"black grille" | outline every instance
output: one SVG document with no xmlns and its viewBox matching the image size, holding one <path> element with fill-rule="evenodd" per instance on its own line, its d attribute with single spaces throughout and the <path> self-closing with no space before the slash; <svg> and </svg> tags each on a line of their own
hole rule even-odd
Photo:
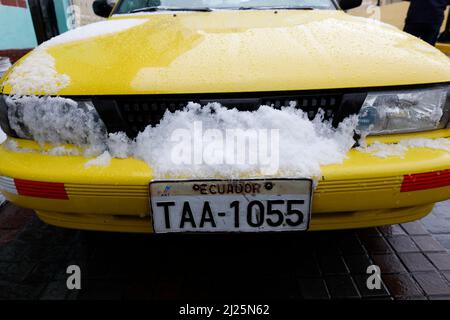
<svg viewBox="0 0 450 320">
<path fill-rule="evenodd" d="M 95 99 L 94 103 L 109 132 L 125 131 L 129 137 L 133 138 L 148 125 L 155 126 L 159 123 L 166 111 L 173 112 L 177 110 L 181 110 L 190 102 L 198 103 L 202 105 L 212 102 L 217 102 L 226 107 L 233 108 L 243 111 L 251 111 L 256 110 L 262 105 L 268 105 L 277 109 L 294 104 L 308 114 L 309 119 L 313 119 L 319 110 L 324 110 L 324 120 L 331 120 L 335 126 L 343 119 L 351 114 L 358 112 L 364 100 L 366 94 L 357 93 L 353 94 L 334 93 L 278 95 L 274 94 L 260 95 L 246 94 L 192 95 L 163 95 L 121 96 Z"/>
</svg>

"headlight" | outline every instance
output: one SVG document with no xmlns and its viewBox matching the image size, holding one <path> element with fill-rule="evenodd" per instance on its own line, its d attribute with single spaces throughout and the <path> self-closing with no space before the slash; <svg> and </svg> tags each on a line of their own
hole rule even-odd
<svg viewBox="0 0 450 320">
<path fill-rule="evenodd" d="M 8 135 L 10 136 L 17 137 L 17 136 L 10 127 L 8 117 L 8 108 L 4 96 L 0 94 L 0 126 L 3 131 Z"/>
<path fill-rule="evenodd" d="M 106 137 L 106 129 L 95 108 L 90 100 L 80 100 L 76 101 L 68 98 L 45 96 L 47 97 L 29 96 L 17 97 L 0 95 L 0 121 L 3 130 L 10 135 L 26 139 L 33 139 L 39 142 L 47 142 L 55 144 L 63 144 L 67 143 L 81 146 L 84 145 L 95 145 L 100 143 Z"/>
<path fill-rule="evenodd" d="M 445 128 L 449 120 L 450 113 L 448 109 L 447 96 L 449 87 L 437 87 L 428 89 L 418 89 L 399 91 L 374 92 L 368 94 L 359 112 L 359 123 L 357 128 L 360 132 L 374 135 L 377 134 L 387 134 L 413 132 Z"/>
</svg>

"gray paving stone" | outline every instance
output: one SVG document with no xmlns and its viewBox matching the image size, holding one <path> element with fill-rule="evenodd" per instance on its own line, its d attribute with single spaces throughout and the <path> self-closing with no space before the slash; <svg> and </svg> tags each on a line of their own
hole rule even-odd
<svg viewBox="0 0 450 320">
<path fill-rule="evenodd" d="M 61 300 L 66 299 L 70 296 L 74 294 L 77 296 L 79 293 L 79 291 L 75 289 L 76 290 L 69 290 L 67 287 L 66 282 L 67 281 L 64 280 L 60 281 L 55 281 L 49 282 L 45 289 L 43 291 L 40 297 L 41 300 Z"/>
<path fill-rule="evenodd" d="M 410 272 L 423 271 L 433 271 L 436 269 L 435 268 L 431 262 L 425 257 L 425 255 L 419 252 L 420 253 L 400 253 L 399 256 L 403 263 Z"/>
<path fill-rule="evenodd" d="M 368 238 L 363 238 L 361 239 L 364 246 L 370 254 L 383 254 L 390 253 L 393 251 L 392 250 L 385 238 L 381 237 L 366 237 Z"/>
<path fill-rule="evenodd" d="M 34 300 L 39 299 L 41 293 L 45 285 L 44 283 L 35 285 L 24 285 L 0 280 L 0 299 L 11 300 Z"/>
<path fill-rule="evenodd" d="M 448 200 L 446 201 L 444 201 L 436 203 L 433 209 L 432 214 L 437 216 L 446 218 L 449 217 L 450 213 L 450 201 Z"/>
<path fill-rule="evenodd" d="M 299 282 L 302 298 L 307 299 L 330 299 L 330 295 L 327 288 L 325 281 L 321 278 L 301 278 Z"/>
<path fill-rule="evenodd" d="M 450 251 L 450 234 L 437 234 L 432 236 L 435 238 L 447 251 Z"/>
<path fill-rule="evenodd" d="M 414 222 L 410 222 L 402 224 L 402 228 L 406 231 L 407 234 L 412 235 L 428 235 L 428 231 L 425 229 L 421 223 L 417 221 L 412 221 Z"/>
<path fill-rule="evenodd" d="M 36 262 L 32 262 L 24 260 L 22 262 L 18 263 L 4 262 L 0 262 L 0 279 L 7 281 L 10 281 L 18 283 L 23 281 L 32 271 L 36 267 Z"/>
<path fill-rule="evenodd" d="M 446 300 L 446 301 L 450 300 L 450 295 L 445 295 L 441 296 L 431 296 L 430 295 L 429 300 Z"/>
<path fill-rule="evenodd" d="M 23 260 L 30 245 L 28 243 L 22 242 L 17 240 L 17 241 L 12 242 L 2 246 L 0 246 L 0 261 L 2 262 L 19 263 Z"/>
<path fill-rule="evenodd" d="M 392 236 L 406 235 L 406 233 L 403 228 L 399 225 L 390 225 L 386 226 L 378 227 L 379 231 L 385 236 L 387 237 Z"/>
<path fill-rule="evenodd" d="M 439 241 L 436 241 L 436 239 L 434 239 L 432 235 L 428 234 L 429 235 L 416 235 L 412 236 L 413 240 L 420 249 L 425 252 L 439 252 L 446 251 L 446 250 Z"/>
<path fill-rule="evenodd" d="M 336 275 L 334 276 L 329 276 L 325 278 L 327 286 L 332 298 L 337 299 L 353 299 L 362 298 L 357 288 L 355 283 L 351 277 L 347 275 Z"/>
<path fill-rule="evenodd" d="M 424 226 L 441 245 L 449 251 L 450 251 L 450 200 L 438 203 L 434 207 L 433 211 L 427 216 L 422 219 L 421 222 Z"/>
<path fill-rule="evenodd" d="M 415 243 L 411 240 L 410 236 L 404 235 L 400 235 L 396 236 L 393 236 L 387 237 L 387 240 L 394 249 L 395 251 L 400 253 L 411 252 L 420 252 L 420 250 Z"/>
<path fill-rule="evenodd" d="M 350 273 L 346 265 L 342 256 L 340 255 L 323 255 L 319 257 L 319 263 L 323 274 L 327 275 L 338 274 L 346 274 Z"/>
<path fill-rule="evenodd" d="M 430 214 L 422 219 L 421 221 L 424 225 L 427 230 L 433 234 L 446 234 L 450 233 L 450 212 L 448 212 L 445 216 L 443 215 L 438 215 L 434 213 Z"/>
<path fill-rule="evenodd" d="M 443 278 L 438 272 L 424 272 L 422 273 L 413 273 L 413 276 L 428 296 L 437 295 L 450 295 L 450 285 Z"/>
<path fill-rule="evenodd" d="M 408 274 L 403 274 L 394 274 L 382 275 L 383 282 L 385 283 L 391 295 L 398 299 L 414 298 L 415 299 L 425 296 L 423 292 L 413 278 Z"/>
<path fill-rule="evenodd" d="M 394 253 L 391 253 L 387 254 L 376 254 L 372 255 L 372 258 L 374 262 L 374 264 L 378 265 L 382 274 L 402 273 L 406 272 L 406 270 L 404 266 L 397 256 L 398 255 L 392 254 Z"/>
<path fill-rule="evenodd" d="M 373 261 L 369 257 L 367 254 L 360 254 L 356 255 L 348 255 L 344 256 L 344 260 L 347 266 L 352 274 L 363 274 L 365 275 L 367 271 L 367 267 L 373 264 Z"/>
<path fill-rule="evenodd" d="M 442 271 L 446 271 L 450 270 L 450 254 L 446 253 L 428 253 L 426 254 L 428 258 L 436 267 L 437 268 Z"/>
<path fill-rule="evenodd" d="M 319 276 L 321 275 L 321 271 L 318 263 L 314 254 L 306 254 L 298 258 L 292 265 L 295 274 L 299 277 L 310 277 Z"/>
</svg>

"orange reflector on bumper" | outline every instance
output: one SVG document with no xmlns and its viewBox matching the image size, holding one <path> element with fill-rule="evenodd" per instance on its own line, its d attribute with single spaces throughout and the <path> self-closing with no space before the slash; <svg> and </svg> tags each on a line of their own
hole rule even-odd
<svg viewBox="0 0 450 320">
<path fill-rule="evenodd" d="M 450 185 L 450 170 L 443 170 L 440 171 L 425 173 L 406 175 L 405 174 L 401 188 L 401 192 L 406 192 L 422 190 L 444 187 Z"/>
<path fill-rule="evenodd" d="M 14 177 L 14 182 L 19 195 L 34 197 L 46 198 L 51 199 L 69 200 L 67 193 L 65 189 L 64 183 L 42 182 L 28 180 L 16 179 Z"/>
</svg>

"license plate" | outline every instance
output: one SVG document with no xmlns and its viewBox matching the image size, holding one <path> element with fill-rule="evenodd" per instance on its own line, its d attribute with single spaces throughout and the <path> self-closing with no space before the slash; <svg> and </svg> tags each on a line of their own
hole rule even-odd
<svg viewBox="0 0 450 320">
<path fill-rule="evenodd" d="M 191 232 L 259 232 L 282 231 L 306 231 L 309 226 L 311 207 L 312 183 L 310 179 L 249 179 L 245 180 L 185 180 L 167 181 L 159 180 L 150 182 L 150 202 L 154 233 Z"/>
</svg>

